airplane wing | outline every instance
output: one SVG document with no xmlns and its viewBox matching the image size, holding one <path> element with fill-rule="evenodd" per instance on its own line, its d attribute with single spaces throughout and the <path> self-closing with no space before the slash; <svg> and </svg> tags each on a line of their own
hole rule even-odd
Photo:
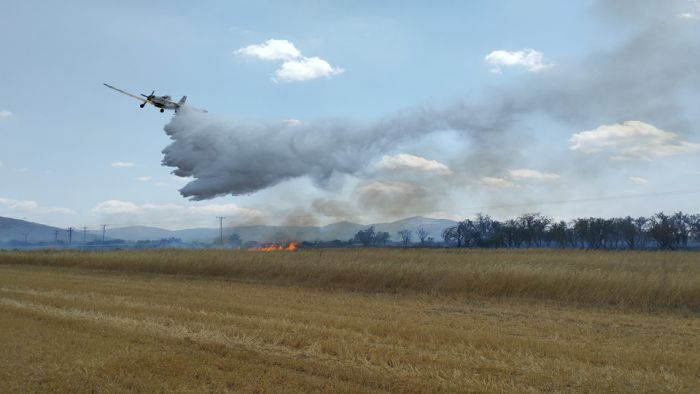
<svg viewBox="0 0 700 394">
<path fill-rule="evenodd" d="M 129 96 L 134 98 L 142 102 L 146 102 L 148 101 L 144 98 L 127 92 L 110 85 L 104 83 L 105 86 L 112 89 Z"/>
</svg>

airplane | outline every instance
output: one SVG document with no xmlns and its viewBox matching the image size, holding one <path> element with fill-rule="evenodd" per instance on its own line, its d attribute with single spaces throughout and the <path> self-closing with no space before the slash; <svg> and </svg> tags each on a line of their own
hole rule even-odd
<svg viewBox="0 0 700 394">
<path fill-rule="evenodd" d="M 156 96 L 154 91 L 149 95 L 141 94 L 142 97 L 129 93 L 108 84 L 104 83 L 107 87 L 141 101 L 140 107 L 144 108 L 146 104 L 150 104 L 160 109 L 161 114 L 166 110 L 174 110 L 176 113 L 185 103 L 187 96 L 183 96 L 178 102 L 174 102 L 171 97 L 167 95 L 163 96 Z"/>
</svg>

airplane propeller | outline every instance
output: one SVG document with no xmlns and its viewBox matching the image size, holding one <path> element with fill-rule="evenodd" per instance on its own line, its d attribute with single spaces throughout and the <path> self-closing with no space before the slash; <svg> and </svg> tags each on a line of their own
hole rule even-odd
<svg viewBox="0 0 700 394">
<path fill-rule="evenodd" d="M 155 90 L 153 90 L 151 94 L 147 96 L 148 95 L 142 94 L 140 95 L 144 97 L 147 99 L 151 99 L 155 97 Z"/>
</svg>

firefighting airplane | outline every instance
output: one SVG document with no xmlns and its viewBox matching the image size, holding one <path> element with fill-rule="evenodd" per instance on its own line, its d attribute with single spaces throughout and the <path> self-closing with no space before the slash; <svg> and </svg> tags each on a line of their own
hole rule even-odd
<svg viewBox="0 0 700 394">
<path fill-rule="evenodd" d="M 174 110 L 176 113 L 185 103 L 187 96 L 183 96 L 178 102 L 174 102 L 171 97 L 167 95 L 163 96 L 156 96 L 154 91 L 149 95 L 141 94 L 142 97 L 129 93 L 108 84 L 104 83 L 107 87 L 141 101 L 140 107 L 143 108 L 146 104 L 150 104 L 160 109 L 161 114 L 166 110 Z"/>
</svg>

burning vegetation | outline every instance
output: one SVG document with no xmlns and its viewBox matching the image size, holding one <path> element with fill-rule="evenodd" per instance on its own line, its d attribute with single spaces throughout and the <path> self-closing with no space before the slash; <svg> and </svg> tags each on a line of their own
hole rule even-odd
<svg viewBox="0 0 700 394">
<path fill-rule="evenodd" d="M 298 250 L 298 242 L 289 242 L 286 246 L 278 244 L 270 244 L 260 247 L 248 249 L 251 251 L 261 251 L 265 252 L 274 251 L 294 251 Z"/>
</svg>

